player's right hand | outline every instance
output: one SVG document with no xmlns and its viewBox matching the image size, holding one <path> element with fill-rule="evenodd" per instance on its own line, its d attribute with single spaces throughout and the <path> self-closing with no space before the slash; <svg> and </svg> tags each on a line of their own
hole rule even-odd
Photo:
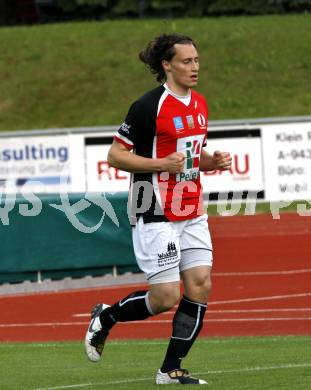
<svg viewBox="0 0 311 390">
<path fill-rule="evenodd" d="M 163 160 L 163 172 L 168 172 L 172 174 L 179 173 L 183 172 L 184 166 L 185 156 L 183 153 L 179 152 L 173 152 L 165 158 Z"/>
</svg>

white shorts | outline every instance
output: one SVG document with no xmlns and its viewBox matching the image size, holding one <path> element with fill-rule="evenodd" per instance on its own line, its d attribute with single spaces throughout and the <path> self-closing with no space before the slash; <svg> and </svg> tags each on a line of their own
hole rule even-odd
<svg viewBox="0 0 311 390">
<path fill-rule="evenodd" d="M 203 265 L 212 266 L 213 259 L 212 254 L 212 245 L 207 220 L 207 214 L 189 220 L 173 222 L 160 222 L 144 223 L 142 218 L 139 219 L 132 232 L 134 250 L 139 268 L 144 272 L 150 284 L 179 281 L 180 279 L 180 272 L 195 267 Z"/>
</svg>

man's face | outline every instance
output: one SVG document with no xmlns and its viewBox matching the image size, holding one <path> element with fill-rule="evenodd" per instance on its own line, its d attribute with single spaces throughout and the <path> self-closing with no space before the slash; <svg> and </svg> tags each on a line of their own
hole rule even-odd
<svg viewBox="0 0 311 390">
<path fill-rule="evenodd" d="M 195 47 L 191 44 L 175 44 L 174 46 L 176 54 L 174 56 L 170 61 L 163 61 L 163 67 L 166 72 L 168 80 L 171 80 L 182 87 L 186 88 L 190 88 L 196 85 L 198 81 L 199 59 L 197 51 Z"/>
</svg>

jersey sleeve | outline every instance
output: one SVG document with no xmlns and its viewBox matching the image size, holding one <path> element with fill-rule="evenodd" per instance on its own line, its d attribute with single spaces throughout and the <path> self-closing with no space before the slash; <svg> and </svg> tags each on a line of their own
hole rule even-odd
<svg viewBox="0 0 311 390">
<path fill-rule="evenodd" d="M 125 146 L 128 150 L 132 150 L 135 146 L 136 141 L 139 135 L 143 128 L 144 124 L 144 112 L 135 101 L 130 108 L 124 122 L 122 124 L 114 136 L 115 140 Z"/>
</svg>

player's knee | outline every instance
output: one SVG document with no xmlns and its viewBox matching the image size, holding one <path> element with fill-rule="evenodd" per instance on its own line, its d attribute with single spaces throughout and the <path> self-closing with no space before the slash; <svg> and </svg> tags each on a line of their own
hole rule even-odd
<svg viewBox="0 0 311 390">
<path fill-rule="evenodd" d="M 161 311 L 166 311 L 172 309 L 178 302 L 180 297 L 180 293 L 179 289 L 173 288 L 167 288 L 169 289 L 164 289 L 164 290 L 160 296 L 159 302 Z"/>
<path fill-rule="evenodd" d="M 212 288 L 212 284 L 210 276 L 208 273 L 202 273 L 201 275 L 197 275 L 192 281 L 192 283 L 188 284 L 185 289 L 185 295 L 189 298 L 195 301 L 206 302 L 211 292 Z"/>
<path fill-rule="evenodd" d="M 173 308 L 178 302 L 180 298 L 180 289 L 175 286 L 163 286 L 162 288 L 157 290 L 157 291 L 152 293 L 152 291 L 151 290 L 150 296 L 151 304 L 153 309 L 156 314 L 167 311 Z"/>
<path fill-rule="evenodd" d="M 212 284 L 211 279 L 209 276 L 205 276 L 205 277 L 201 279 L 198 283 L 198 287 L 202 292 L 203 293 L 208 297 L 211 292 L 212 288 Z"/>
</svg>

